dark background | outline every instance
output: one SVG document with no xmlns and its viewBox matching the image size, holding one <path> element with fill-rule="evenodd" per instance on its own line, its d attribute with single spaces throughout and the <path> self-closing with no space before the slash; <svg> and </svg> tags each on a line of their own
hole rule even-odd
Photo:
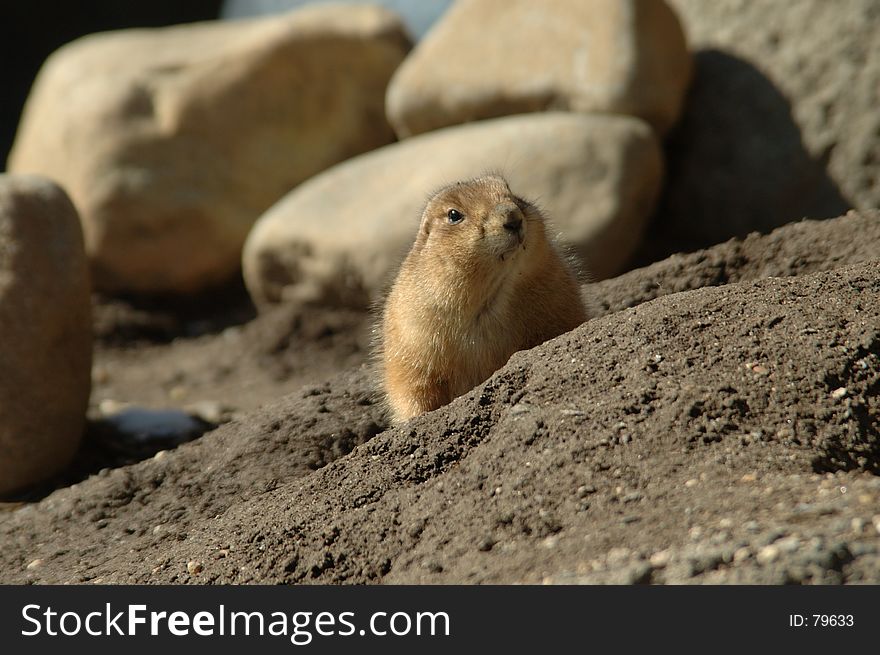
<svg viewBox="0 0 880 655">
<path fill-rule="evenodd" d="M 86 34 L 119 28 L 160 26 L 215 18 L 219 16 L 222 0 L 153 0 L 149 2 L 120 2 L 116 0 L 91 0 L 87 2 L 63 2 L 44 0 L 6 1 L 0 11 L 0 84 L 2 88 L 2 101 L 0 105 L 0 170 L 4 170 L 24 103 L 32 83 L 41 65 L 52 52 L 64 44 Z"/>
</svg>

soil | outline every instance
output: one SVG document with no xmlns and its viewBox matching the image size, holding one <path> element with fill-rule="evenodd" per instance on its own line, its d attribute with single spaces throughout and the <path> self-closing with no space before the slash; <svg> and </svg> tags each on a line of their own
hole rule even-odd
<svg viewBox="0 0 880 655">
<path fill-rule="evenodd" d="M 356 312 L 282 308 L 258 316 L 240 286 L 185 303 L 95 298 L 96 351 L 90 428 L 78 459 L 64 475 L 5 504 L 0 516 L 0 583 L 803 583 L 880 582 L 880 212 L 851 213 L 835 220 L 802 222 L 669 259 L 584 288 L 598 315 L 577 329 L 532 350 L 518 353 L 494 377 L 448 406 L 391 429 L 383 415 L 370 358 L 371 316 Z M 113 406 L 186 407 L 217 428 L 186 444 L 126 442 L 103 421 Z"/>
</svg>

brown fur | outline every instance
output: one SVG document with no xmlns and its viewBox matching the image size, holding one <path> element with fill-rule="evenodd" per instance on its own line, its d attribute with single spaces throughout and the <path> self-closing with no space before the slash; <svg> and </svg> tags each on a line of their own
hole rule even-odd
<svg viewBox="0 0 880 655">
<path fill-rule="evenodd" d="M 414 245 L 403 262 L 386 301 L 382 319 L 381 360 L 385 395 L 393 418 L 397 423 L 441 406 L 476 386 L 505 364 L 514 352 L 535 346 L 583 323 L 587 317 L 575 276 L 547 238 L 543 216 L 534 205 L 513 195 L 504 179 L 494 174 L 444 187 L 428 201 Z M 456 209 L 465 216 L 459 224 L 449 224 L 448 210 Z M 515 229 L 516 220 L 521 219 L 521 232 Z"/>
</svg>

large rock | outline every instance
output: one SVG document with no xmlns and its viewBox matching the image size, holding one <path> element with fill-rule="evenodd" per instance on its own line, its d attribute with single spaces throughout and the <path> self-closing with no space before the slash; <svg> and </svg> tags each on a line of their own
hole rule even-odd
<svg viewBox="0 0 880 655">
<path fill-rule="evenodd" d="M 6 494 L 49 477 L 65 466 L 77 449 L 83 431 L 90 388 L 91 352 L 91 315 L 88 270 L 78 215 L 67 195 L 53 183 L 39 177 L 0 175 L 0 358 L 0 494 Z"/>
<path fill-rule="evenodd" d="M 696 47 L 721 49 L 749 62 L 761 71 L 791 103 L 793 117 L 803 136 L 804 144 L 813 157 L 827 163 L 832 178 L 855 207 L 865 209 L 880 207 L 880 114 L 880 6 L 877 0 L 793 0 L 783 3 L 772 0 L 716 0 L 710 3 L 699 0 L 669 0 L 679 12 Z M 746 96 L 752 89 L 740 87 L 739 93 Z"/>
<path fill-rule="evenodd" d="M 661 135 L 677 120 L 690 77 L 691 60 L 678 18 L 662 0 L 548 0 L 537 4 L 531 0 L 458 0 L 404 62 L 388 87 L 387 114 L 400 137 L 475 120 L 548 109 L 628 114 L 647 120 Z"/>
<path fill-rule="evenodd" d="M 764 232 L 796 219 L 836 217 L 850 207 L 865 209 L 880 207 L 880 76 L 880 4 L 875 0 L 793 0 L 785 3 L 772 0 L 669 0 L 682 19 L 696 54 L 695 80 L 681 122 L 670 143 L 668 183 L 653 244 L 661 245 L 651 260 L 685 248 L 696 249 L 756 230 Z"/>
<path fill-rule="evenodd" d="M 23 107 L 37 72 L 48 56 L 62 45 L 79 36 L 96 32 L 135 26 L 158 26 L 216 18 L 222 0 L 189 0 L 185 2 L 159 2 L 129 3 L 103 2 L 90 4 L 86 12 L 79 3 L 59 3 L 55 0 L 29 0 L 25 2 L 4 2 L 3 7 L 3 19 L 0 23 L 0 42 L 11 48 L 3 61 L 3 101 L 0 105 L 0 169 L 3 168 L 12 145 Z"/>
<path fill-rule="evenodd" d="M 649 126 L 636 118 L 565 113 L 543 113 L 496 119 L 442 130 L 397 143 L 339 165 L 298 187 L 258 220 L 245 246 L 242 266 L 248 288 L 257 304 L 282 301 L 364 307 L 376 298 L 397 263 L 413 241 L 426 195 L 440 185 L 495 169 L 507 176 L 515 192 L 539 202 L 562 235 L 562 241 L 584 260 L 586 269 L 598 278 L 611 276 L 622 268 L 637 244 L 653 207 L 662 179 L 662 160 L 657 141 Z"/>
<path fill-rule="evenodd" d="M 34 85 L 9 162 L 10 171 L 43 173 L 64 184 L 80 212 L 97 287 L 142 292 L 190 292 L 223 280 L 238 269 L 242 244 L 253 222 L 271 204 L 298 183 L 337 162 L 392 141 L 394 136 L 384 117 L 384 93 L 389 78 L 410 47 L 400 21 L 388 11 L 371 6 L 316 6 L 279 17 L 188 25 L 154 30 L 132 30 L 88 36 L 60 49 L 47 62 Z"/>
</svg>

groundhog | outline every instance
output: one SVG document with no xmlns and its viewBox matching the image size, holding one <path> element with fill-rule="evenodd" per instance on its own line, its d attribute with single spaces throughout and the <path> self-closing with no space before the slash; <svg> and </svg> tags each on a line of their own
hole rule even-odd
<svg viewBox="0 0 880 655">
<path fill-rule="evenodd" d="M 572 329 L 588 318 L 574 273 L 547 236 L 544 216 L 535 205 L 513 194 L 502 176 L 489 175 L 445 186 L 431 197 L 424 210 L 416 240 L 403 262 L 384 305 L 379 348 L 385 396 L 392 419 L 397 423 L 437 408 L 472 389 L 505 364 L 514 352 L 532 347 Z"/>
</svg>

